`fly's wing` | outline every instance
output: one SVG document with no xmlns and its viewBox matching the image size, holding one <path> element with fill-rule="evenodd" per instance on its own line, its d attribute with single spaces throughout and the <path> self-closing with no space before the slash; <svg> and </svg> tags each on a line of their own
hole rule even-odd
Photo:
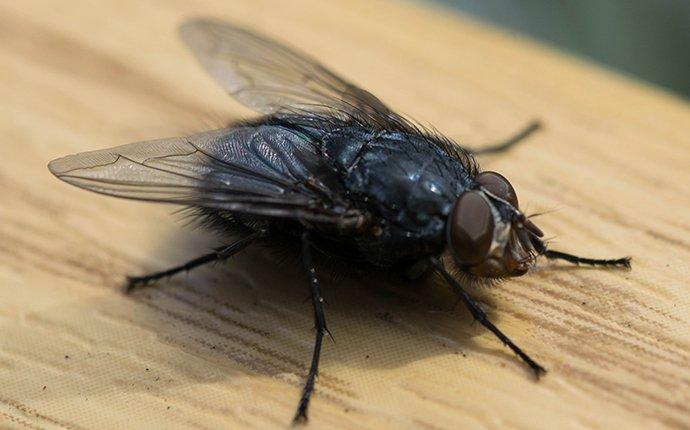
<svg viewBox="0 0 690 430">
<path fill-rule="evenodd" d="M 52 161 L 48 167 L 58 178 L 78 187 L 103 194 L 132 199 L 205 207 L 265 216 L 297 218 L 318 222 L 334 222 L 358 215 L 345 209 L 345 203 L 339 200 L 338 185 L 328 174 L 321 158 L 311 143 L 282 128 L 270 126 L 246 126 L 212 131 L 181 138 L 170 138 L 134 143 L 113 148 L 72 155 Z"/>
<path fill-rule="evenodd" d="M 372 94 L 348 82 L 326 68 L 318 62 L 279 43 L 233 25 L 209 20 L 192 20 L 183 24 L 180 29 L 181 35 L 200 63 L 212 77 L 237 100 L 249 108 L 264 114 L 325 111 L 334 115 L 371 120 L 372 124 L 379 124 L 393 114 L 388 107 Z"/>
</svg>

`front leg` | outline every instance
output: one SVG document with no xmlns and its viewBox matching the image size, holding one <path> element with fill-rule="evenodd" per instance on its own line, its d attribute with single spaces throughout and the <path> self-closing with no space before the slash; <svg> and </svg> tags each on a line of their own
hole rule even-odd
<svg viewBox="0 0 690 430">
<path fill-rule="evenodd" d="M 630 268 L 631 257 L 626 257 L 614 259 L 595 259 L 577 256 L 558 251 L 546 250 L 542 254 L 548 259 L 560 259 L 577 265 L 581 264 L 595 266 L 605 266 Z"/>
<path fill-rule="evenodd" d="M 460 298 L 476 320 L 495 335 L 531 368 L 537 378 L 546 371 L 542 366 L 538 364 L 520 348 L 514 343 L 489 320 L 487 315 L 454 278 L 446 271 L 441 262 L 437 259 L 432 257 L 429 261 L 433 269 L 442 276 Z"/>
<path fill-rule="evenodd" d="M 630 269 L 631 265 L 631 258 L 627 257 L 612 259 L 597 259 L 582 257 L 558 251 L 548 249 L 542 240 L 533 235 L 531 238 L 531 243 L 539 256 L 540 254 L 550 260 L 563 260 L 578 265 L 584 264 L 585 265 L 605 267 L 622 267 Z"/>
<path fill-rule="evenodd" d="M 329 333 L 327 329 L 323 308 L 323 300 L 313 264 L 311 251 L 312 249 L 308 234 L 305 230 L 301 237 L 302 245 L 302 260 L 309 282 L 310 293 L 313 307 L 316 333 L 311 365 L 298 407 L 295 416 L 293 420 L 293 424 L 308 421 L 307 412 L 311 395 L 313 391 L 318 371 L 319 361 L 322 343 L 324 334 Z"/>
<path fill-rule="evenodd" d="M 535 119 L 513 136 L 499 143 L 474 150 L 470 150 L 471 154 L 477 155 L 492 154 L 506 151 L 517 144 L 521 142 L 541 128 L 541 123 Z"/>
</svg>

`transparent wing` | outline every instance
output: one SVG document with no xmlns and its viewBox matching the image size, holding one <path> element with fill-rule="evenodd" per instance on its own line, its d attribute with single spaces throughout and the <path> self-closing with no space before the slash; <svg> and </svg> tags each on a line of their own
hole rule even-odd
<svg viewBox="0 0 690 430">
<path fill-rule="evenodd" d="M 170 138 L 134 143 L 113 148 L 72 155 L 52 161 L 48 167 L 58 178 L 78 187 L 103 194 L 132 199 L 214 208 L 257 215 L 297 218 L 326 222 L 352 215 L 345 210 L 346 202 L 340 199 L 338 184 L 330 179 L 320 157 L 312 144 L 283 129 L 275 129 L 269 126 L 255 127 L 248 126 L 212 131 L 181 138 Z"/>
<path fill-rule="evenodd" d="M 370 93 L 348 82 L 335 74 L 316 61 L 281 44 L 241 28 L 225 23 L 209 20 L 192 20 L 183 24 L 180 29 L 182 37 L 206 71 L 219 82 L 221 86 L 242 104 L 263 114 L 274 114 L 283 112 L 327 110 L 332 113 L 353 117 L 367 116 L 376 123 L 386 119 L 391 112 L 386 105 Z"/>
</svg>

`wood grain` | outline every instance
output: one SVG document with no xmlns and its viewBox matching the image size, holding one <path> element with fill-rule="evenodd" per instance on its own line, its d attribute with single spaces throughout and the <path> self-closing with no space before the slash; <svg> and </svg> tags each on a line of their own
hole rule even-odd
<svg viewBox="0 0 690 430">
<path fill-rule="evenodd" d="M 472 322 L 440 284 L 398 285 L 379 282 L 323 279 L 329 325 L 337 342 L 325 344 L 320 381 L 311 407 L 312 428 L 604 428 L 690 428 L 690 265 L 690 109 L 687 103 L 642 84 L 446 12 L 404 2 L 376 1 L 129 1 L 5 2 L 0 3 L 0 196 L 0 428 L 286 428 L 295 407 L 311 354 L 312 322 L 304 278 L 290 262 L 276 267 L 277 256 L 252 250 L 223 267 L 205 269 L 127 298 L 120 289 L 125 274 L 141 274 L 187 260 L 217 244 L 217 238 L 181 227 L 171 208 L 106 198 L 71 188 L 51 177 L 45 166 L 49 160 L 70 153 L 208 129 L 251 114 L 230 100 L 195 63 L 176 36 L 176 26 L 185 18 L 207 14 L 243 24 L 302 48 L 404 112 L 436 127 L 468 146 L 480 146 L 510 134 L 532 118 L 543 119 L 546 129 L 508 154 L 482 159 L 482 165 L 509 177 L 531 212 L 552 211 L 538 220 L 561 250 L 596 256 L 633 256 L 633 271 L 602 271 L 543 262 L 529 275 L 491 287 L 472 289 L 496 323 L 550 370 L 538 384 L 497 340 Z"/>
</svg>

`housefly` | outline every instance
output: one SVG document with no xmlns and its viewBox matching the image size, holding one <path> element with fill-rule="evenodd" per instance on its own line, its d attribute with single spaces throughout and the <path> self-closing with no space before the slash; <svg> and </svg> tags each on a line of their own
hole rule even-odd
<svg viewBox="0 0 690 430">
<path fill-rule="evenodd" d="M 236 123 L 229 127 L 184 137 L 153 140 L 73 155 L 52 161 L 48 167 L 59 179 L 90 191 L 125 198 L 182 205 L 192 209 L 202 223 L 225 232 L 235 241 L 179 266 L 153 274 L 128 278 L 128 291 L 211 262 L 226 260 L 254 243 L 293 242 L 301 248 L 301 258 L 308 282 L 316 329 L 313 356 L 294 421 L 304 421 L 316 379 L 323 336 L 328 334 L 320 285 L 312 258 L 318 254 L 340 258 L 348 264 L 417 277 L 426 272 L 435 272 L 447 283 L 477 321 L 494 334 L 539 376 L 546 370 L 499 330 L 464 289 L 462 284 L 525 275 L 539 256 L 595 266 L 629 266 L 630 259 L 588 259 L 548 249 L 541 230 L 520 209 L 516 192 L 508 180 L 496 171 L 481 171 L 473 155 L 503 151 L 539 128 L 536 122 L 505 143 L 472 152 L 400 115 L 370 93 L 345 80 L 311 58 L 270 39 L 232 25 L 209 20 L 193 20 L 181 25 L 181 36 L 206 71 L 239 102 L 264 115 L 258 119 Z M 456 280 L 440 260 L 446 252 L 462 277 Z"/>
</svg>

